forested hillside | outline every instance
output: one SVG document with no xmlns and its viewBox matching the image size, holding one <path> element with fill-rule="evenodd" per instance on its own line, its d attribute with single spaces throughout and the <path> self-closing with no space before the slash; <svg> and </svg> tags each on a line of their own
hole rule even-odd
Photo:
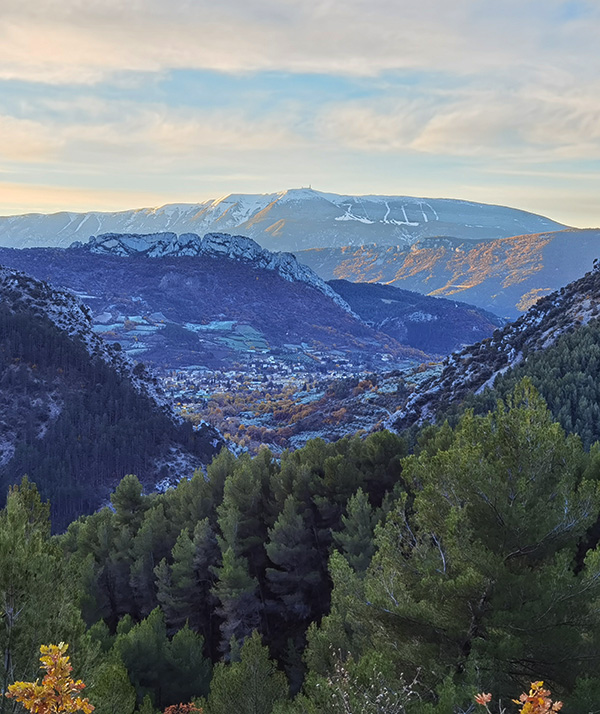
<svg viewBox="0 0 600 714">
<path fill-rule="evenodd" d="M 316 440 L 276 462 L 266 449 L 253 459 L 223 452 L 208 469 L 208 480 L 200 474 L 163 494 L 145 495 L 137 478 L 127 475 L 112 496 L 112 507 L 75 522 L 61 539 L 48 540 L 47 513 L 27 484 L 14 491 L 0 517 L 0 545 L 13 543 L 0 586 L 11 589 L 14 608 L 53 589 L 52 606 L 72 614 L 49 622 L 39 635 L 73 642 L 82 673 L 92 685 L 89 695 L 103 713 L 118 696 L 122 713 L 149 712 L 199 697 L 207 714 L 238 710 L 280 714 L 330 712 L 406 712 L 410 714 L 448 714 L 467 710 L 476 691 L 491 691 L 505 700 L 542 678 L 572 714 L 590 711 L 599 698 L 600 621 L 596 605 L 600 592 L 600 551 L 596 526 L 600 503 L 600 459 L 597 449 L 587 452 L 577 436 L 566 435 L 531 386 L 525 381 L 485 416 L 462 415 L 455 426 L 425 427 L 411 455 L 403 437 L 384 432 L 329 444 Z M 5 621 L 1 646 L 14 649 L 14 677 L 35 676 L 32 626 L 38 616 L 35 607 L 14 626 L 10 645 Z M 21 566 L 31 550 L 56 554 L 59 546 L 64 554 L 55 577 L 72 577 L 77 596 L 50 585 L 48 570 L 41 567 L 37 576 Z"/>
<path fill-rule="evenodd" d="M 460 407 L 445 413 L 445 417 L 463 410 L 467 406 L 472 408 L 478 413 L 484 413 L 493 405 L 498 397 L 505 397 L 522 378 L 528 377 L 546 401 L 554 417 L 566 431 L 578 433 L 587 448 L 600 439 L 600 322 L 596 319 L 570 333 L 563 335 L 554 346 L 531 354 L 522 362 L 498 377 L 495 381 L 493 390 L 489 389 L 479 395 L 468 395 Z"/>
<path fill-rule="evenodd" d="M 107 501 L 110 493 L 125 474 L 134 471 L 151 488 L 161 479 L 174 478 L 177 470 L 189 473 L 214 455 L 216 433 L 204 427 L 195 432 L 189 424 L 180 423 L 166 405 L 157 403 L 157 388 L 142 364 L 135 366 L 124 358 L 117 349 L 107 347 L 92 331 L 83 306 L 71 296 L 14 271 L 3 271 L 0 280 L 0 482 L 3 500 L 10 484 L 18 483 L 25 473 L 37 484 L 43 496 L 51 499 L 54 527 L 60 529 L 80 514 L 90 512 Z"/>
<path fill-rule="evenodd" d="M 466 347 L 450 355 L 444 360 L 442 371 L 423 384 L 386 422 L 388 428 L 402 429 L 439 418 L 450 409 L 459 409 L 462 402 L 496 384 L 502 375 L 523 362 L 533 364 L 539 360 L 544 360 L 543 354 L 556 355 L 552 347 L 560 341 L 568 352 L 572 349 L 577 352 L 572 370 L 567 358 L 562 360 L 561 372 L 567 383 L 577 379 L 578 371 L 590 369 L 592 375 L 596 371 L 592 331 L 586 342 L 580 330 L 588 324 L 593 325 L 600 314 L 600 270 L 596 262 L 594 268 L 581 278 L 542 298 L 519 319 L 495 331 L 491 338 Z M 572 408 L 568 398 L 564 403 L 555 395 L 550 400 L 555 414 Z M 571 333 L 581 336 L 585 343 L 576 350 L 576 345 L 580 337 L 576 336 L 574 344 L 560 339 Z M 566 429 L 571 429 L 573 422 L 563 421 Z M 528 367 L 524 366 L 519 374 L 528 374 Z M 550 383 L 553 379 L 549 377 L 542 380 Z"/>
</svg>

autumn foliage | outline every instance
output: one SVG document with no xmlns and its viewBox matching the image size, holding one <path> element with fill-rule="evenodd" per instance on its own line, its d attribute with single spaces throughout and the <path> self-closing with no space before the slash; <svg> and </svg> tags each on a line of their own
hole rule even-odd
<svg viewBox="0 0 600 714">
<path fill-rule="evenodd" d="M 44 645 L 40 646 L 41 658 L 41 669 L 45 669 L 46 673 L 41 682 L 17 682 L 9 686 L 6 697 L 15 699 L 33 714 L 52 714 L 82 712 L 89 714 L 95 709 L 88 699 L 77 696 L 86 686 L 81 680 L 74 681 L 70 675 L 72 667 L 66 654 L 68 645 L 62 642 L 58 645 Z"/>
<path fill-rule="evenodd" d="M 182 702 L 178 704 L 172 705 L 166 708 L 163 714 L 202 714 L 203 709 L 198 707 L 192 703 L 183 704 Z"/>
<path fill-rule="evenodd" d="M 532 682 L 529 694 L 522 693 L 518 699 L 513 700 L 513 702 L 520 705 L 519 714 L 548 714 L 559 711 L 562 707 L 562 702 L 559 701 L 553 702 L 550 696 L 551 692 L 543 687 L 543 681 Z M 490 713 L 488 705 L 491 701 L 493 695 L 482 693 L 475 696 L 475 702 L 483 706 Z"/>
</svg>

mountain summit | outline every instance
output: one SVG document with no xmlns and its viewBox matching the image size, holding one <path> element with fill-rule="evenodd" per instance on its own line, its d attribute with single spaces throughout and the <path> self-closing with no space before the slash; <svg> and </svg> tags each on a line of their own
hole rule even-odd
<svg viewBox="0 0 600 714">
<path fill-rule="evenodd" d="M 12 247 L 67 246 L 75 240 L 86 241 L 90 236 L 105 233 L 150 233 L 165 232 L 202 234 L 213 232 L 241 233 L 258 241 L 262 247 L 272 250 L 294 251 L 302 249 L 370 244 L 393 245 L 410 244 L 422 238 L 444 236 L 474 240 L 503 238 L 515 235 L 560 230 L 564 226 L 542 216 L 511 208 L 452 199 L 435 199 L 400 196 L 361 196 L 341 195 L 302 188 L 267 194 L 231 194 L 221 198 L 193 204 L 170 204 L 160 207 L 114 212 L 34 214 L 0 217 L 0 245 Z"/>
</svg>

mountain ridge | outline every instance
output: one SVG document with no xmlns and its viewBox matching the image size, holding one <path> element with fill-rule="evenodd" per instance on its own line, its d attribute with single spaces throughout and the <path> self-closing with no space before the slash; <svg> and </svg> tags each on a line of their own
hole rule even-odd
<svg viewBox="0 0 600 714">
<path fill-rule="evenodd" d="M 344 279 L 354 282 L 379 282 L 437 297 L 454 298 L 476 305 L 497 315 L 511 319 L 519 317 L 539 298 L 580 277 L 600 252 L 600 229 L 567 229 L 560 231 L 529 234 L 486 241 L 470 241 L 449 237 L 422 238 L 411 246 L 348 246 L 341 248 L 323 248 L 297 252 L 298 259 L 308 265 L 325 280 Z"/>
<path fill-rule="evenodd" d="M 28 214 L 0 217 L 0 244 L 11 247 L 66 246 L 76 240 L 86 240 L 89 236 L 104 233 L 152 233 L 169 231 L 180 233 L 235 232 L 250 236 L 267 249 L 288 251 L 327 246 L 360 245 L 373 242 L 389 245 L 401 243 L 411 244 L 420 238 L 439 235 L 449 235 L 467 239 L 488 239 L 528 233 L 562 229 L 563 225 L 548 218 L 518 209 L 457 199 L 441 199 L 376 195 L 354 196 L 322 192 L 311 189 L 290 189 L 282 192 L 267 194 L 233 194 L 192 204 L 168 204 L 159 207 L 113 212 L 62 212 L 51 214 Z"/>
<path fill-rule="evenodd" d="M 232 259 L 226 250 L 200 255 L 164 255 L 151 258 L 138 250 L 127 256 L 113 254 L 124 245 L 121 239 L 95 253 L 81 245 L 71 249 L 45 248 L 16 249 L 0 248 L 0 262 L 79 294 L 94 313 L 94 330 L 110 341 L 120 343 L 131 357 L 150 362 L 160 368 L 176 369 L 200 365 L 209 369 L 229 369 L 238 361 L 290 365 L 299 361 L 322 370 L 327 365 L 342 365 L 344 370 L 368 363 L 426 359 L 427 355 L 371 328 L 351 310 L 343 299 L 311 272 L 286 259 L 266 257 L 271 269 L 251 261 Z M 266 252 L 248 239 L 232 239 L 231 245 L 254 248 L 262 262 Z M 281 267 L 295 269 L 285 277 L 273 268 Z M 145 248 L 146 243 L 134 238 L 134 247 Z M 203 243 L 194 239 L 195 248 Z M 228 245 L 219 239 L 219 247 Z"/>
<path fill-rule="evenodd" d="M 100 255 L 113 255 L 123 257 L 134 255 L 144 256 L 149 258 L 193 256 L 221 257 L 250 264 L 254 267 L 273 271 L 289 282 L 297 281 L 303 282 L 328 296 L 339 306 L 359 319 L 352 311 L 349 305 L 309 267 L 299 263 L 293 254 L 285 252 L 275 252 L 264 249 L 254 240 L 245 236 L 231 235 L 220 233 L 208 233 L 202 237 L 194 233 L 186 233 L 178 235 L 172 232 L 162 232 L 153 234 L 120 233 L 109 233 L 90 237 L 88 243 L 74 242 L 68 249 L 83 250 Z"/>
</svg>

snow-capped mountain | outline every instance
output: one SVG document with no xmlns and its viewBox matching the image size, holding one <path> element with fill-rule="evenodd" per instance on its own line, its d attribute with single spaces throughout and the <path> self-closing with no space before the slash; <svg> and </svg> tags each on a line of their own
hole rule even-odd
<svg viewBox="0 0 600 714">
<path fill-rule="evenodd" d="M 164 257 L 201 256 L 217 258 L 225 258 L 249 264 L 258 269 L 272 270 L 289 282 L 299 281 L 305 283 L 328 296 L 341 308 L 353 314 L 348 304 L 310 268 L 299 263 L 293 254 L 285 252 L 274 252 L 261 248 L 257 242 L 244 236 L 234 236 L 218 233 L 207 234 L 202 238 L 196 234 L 189 233 L 178 236 L 174 233 L 167 232 L 147 235 L 110 233 L 91 237 L 88 243 L 74 242 L 70 247 L 74 249 L 85 249 L 94 254 L 124 256 L 141 255 L 152 258 Z"/>
<path fill-rule="evenodd" d="M 231 194 L 222 198 L 194 204 L 169 204 L 161 207 L 115 212 L 32 214 L 0 217 L 0 245 L 15 247 L 50 246 L 69 246 L 74 240 L 87 241 L 89 236 L 105 233 L 150 233 L 164 232 L 205 234 L 211 232 L 241 233 L 257 240 L 260 245 L 271 250 L 293 251 L 311 248 L 371 244 L 395 245 L 412 243 L 420 238 L 443 235 L 475 240 L 499 238 L 528 233 L 557 230 L 565 227 L 542 216 L 511 208 L 452 199 L 435 199 L 395 196 L 352 196 L 321 192 L 310 189 L 292 189 L 272 194 Z"/>
</svg>

